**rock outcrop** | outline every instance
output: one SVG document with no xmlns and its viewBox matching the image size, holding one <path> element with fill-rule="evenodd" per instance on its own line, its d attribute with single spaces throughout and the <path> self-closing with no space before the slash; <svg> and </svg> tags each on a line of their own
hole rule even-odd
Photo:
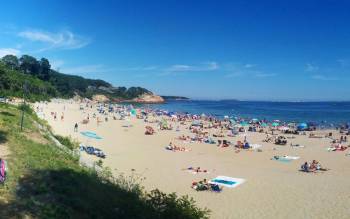
<svg viewBox="0 0 350 219">
<path fill-rule="evenodd" d="M 164 98 L 163 98 L 160 96 L 152 94 L 144 94 L 140 96 L 131 100 L 131 102 L 142 103 L 163 103 L 165 102 Z"/>
<path fill-rule="evenodd" d="M 93 101 L 100 102 L 105 103 L 103 102 L 108 102 L 111 100 L 109 98 L 104 95 L 103 95 L 97 94 L 99 95 L 94 95 L 92 98 Z"/>
</svg>

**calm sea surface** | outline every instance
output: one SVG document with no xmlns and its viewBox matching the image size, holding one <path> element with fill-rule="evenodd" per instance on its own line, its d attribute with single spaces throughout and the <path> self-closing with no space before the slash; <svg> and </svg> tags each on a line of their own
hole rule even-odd
<svg viewBox="0 0 350 219">
<path fill-rule="evenodd" d="M 234 101 L 230 100 L 214 101 L 191 100 L 187 101 L 177 101 L 172 101 L 162 104 L 146 105 L 148 107 L 175 112 L 187 112 L 193 114 L 204 114 L 222 117 L 226 115 L 231 116 L 236 116 L 246 118 L 254 118 L 272 120 L 276 119 L 287 122 L 313 122 L 331 124 L 338 124 L 350 122 L 350 102 L 273 102 L 251 101 Z"/>
</svg>

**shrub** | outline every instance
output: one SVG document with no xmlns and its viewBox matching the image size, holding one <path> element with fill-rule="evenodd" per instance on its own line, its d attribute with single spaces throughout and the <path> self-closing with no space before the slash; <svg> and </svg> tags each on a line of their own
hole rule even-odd
<svg viewBox="0 0 350 219">
<path fill-rule="evenodd" d="M 69 137 L 65 137 L 60 135 L 54 135 L 55 138 L 63 145 L 69 148 L 69 149 L 73 150 L 79 147 L 79 146 L 78 142 L 75 141 Z"/>
</svg>

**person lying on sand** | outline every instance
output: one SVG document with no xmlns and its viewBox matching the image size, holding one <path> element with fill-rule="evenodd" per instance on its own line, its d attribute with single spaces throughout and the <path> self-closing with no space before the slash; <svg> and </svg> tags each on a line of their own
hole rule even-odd
<svg viewBox="0 0 350 219">
<path fill-rule="evenodd" d="M 186 135 L 181 135 L 183 136 L 179 136 L 178 139 L 181 140 L 186 141 L 188 139 L 184 136 Z"/>
<path fill-rule="evenodd" d="M 145 134 L 146 135 L 153 135 L 155 133 L 154 129 L 150 126 L 146 126 L 145 129 L 146 129 Z"/>
<path fill-rule="evenodd" d="M 222 140 L 218 140 L 218 145 L 216 146 L 221 147 L 219 146 L 224 147 L 229 147 L 231 144 L 229 141 L 224 139 L 225 140 L 220 141 Z"/>
<path fill-rule="evenodd" d="M 166 149 L 169 150 L 173 150 L 174 148 L 172 143 L 171 141 L 167 147 L 166 145 Z"/>
<path fill-rule="evenodd" d="M 241 141 L 237 141 L 237 144 L 235 146 L 236 148 L 243 149 L 244 147 L 244 145 Z"/>
<path fill-rule="evenodd" d="M 191 186 L 191 188 L 195 189 L 197 191 L 207 191 L 220 192 L 222 191 L 222 187 L 214 183 L 209 183 L 206 179 L 202 179 L 204 180 L 197 182 L 193 182 Z"/>
<path fill-rule="evenodd" d="M 186 168 L 181 170 L 186 170 L 190 171 L 194 173 L 208 173 L 208 171 L 204 169 L 203 171 L 200 167 L 195 168 L 191 167 Z"/>
<path fill-rule="evenodd" d="M 209 184 L 206 179 L 202 179 L 204 180 L 197 182 L 193 182 L 191 188 L 195 189 L 197 191 L 202 191 L 209 190 Z"/>
<path fill-rule="evenodd" d="M 170 150 L 174 152 L 178 151 L 182 151 L 182 152 L 186 151 L 190 151 L 190 149 L 186 149 L 185 147 L 182 147 L 174 145 L 171 141 L 168 146 L 164 147 L 168 150 Z"/>
</svg>

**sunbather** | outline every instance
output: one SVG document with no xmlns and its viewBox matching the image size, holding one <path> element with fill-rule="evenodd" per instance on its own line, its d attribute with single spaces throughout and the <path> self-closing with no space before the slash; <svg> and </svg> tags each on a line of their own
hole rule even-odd
<svg viewBox="0 0 350 219">
<path fill-rule="evenodd" d="M 203 179 L 203 181 L 195 182 L 193 182 L 191 188 L 195 189 L 197 191 L 204 191 L 209 189 L 209 185 L 206 179 Z"/>
<path fill-rule="evenodd" d="M 301 166 L 301 170 L 305 172 L 310 172 L 310 168 L 308 163 L 306 162 Z"/>
</svg>

